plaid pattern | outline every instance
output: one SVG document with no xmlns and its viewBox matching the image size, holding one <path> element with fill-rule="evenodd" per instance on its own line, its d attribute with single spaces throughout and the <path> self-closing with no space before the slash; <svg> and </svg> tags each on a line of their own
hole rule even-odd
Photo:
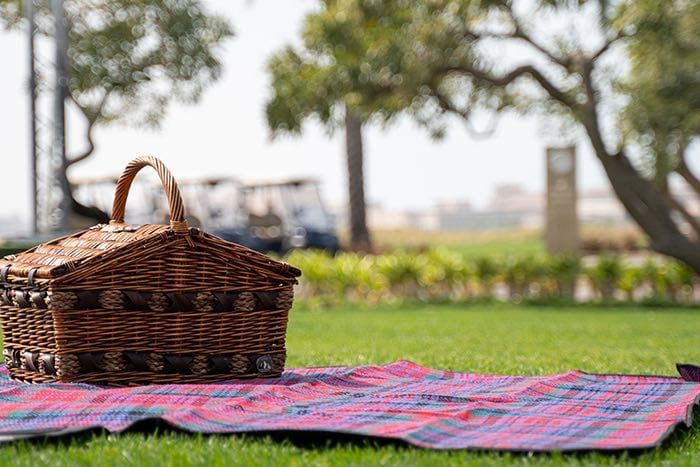
<svg viewBox="0 0 700 467">
<path fill-rule="evenodd" d="M 383 366 L 315 368 L 291 370 L 277 378 L 204 385 L 162 385 L 109 389 L 81 384 L 28 385 L 10 380 L 4 367 L 0 369 L 0 439 L 31 435 L 54 434 L 96 427 L 118 433 L 139 420 L 158 418 L 182 429 L 194 432 L 219 433 L 289 430 L 340 432 L 403 440 L 418 446 L 437 449 L 462 448 L 538 451 L 563 450 L 643 448 L 657 445 L 681 422 L 689 424 L 692 407 L 700 395 L 700 384 L 667 377 L 608 375 L 594 375 L 575 371 L 544 377 L 496 376 L 437 371 L 403 361 Z"/>
</svg>

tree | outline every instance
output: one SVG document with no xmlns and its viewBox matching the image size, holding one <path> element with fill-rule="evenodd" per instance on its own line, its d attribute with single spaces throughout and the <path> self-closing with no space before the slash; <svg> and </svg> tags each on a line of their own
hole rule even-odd
<svg viewBox="0 0 700 467">
<path fill-rule="evenodd" d="M 326 125 L 331 131 L 339 127 L 344 127 L 345 135 L 349 202 L 350 246 L 355 251 L 368 251 L 372 249 L 371 239 L 366 220 L 366 203 L 364 185 L 364 157 L 362 127 L 365 116 L 354 109 L 354 97 L 349 93 L 345 92 L 341 84 L 343 80 L 341 67 L 324 61 L 329 57 L 323 50 L 323 44 L 317 44 L 310 40 L 306 42 L 304 50 L 297 51 L 289 47 L 273 56 L 269 64 L 269 70 L 271 74 L 273 94 L 265 107 L 268 123 L 274 134 L 286 133 L 297 134 L 301 132 L 303 120 L 314 117 Z"/>
<path fill-rule="evenodd" d="M 69 99 L 86 119 L 85 142 L 87 147 L 76 154 L 67 156 L 66 169 L 90 157 L 95 151 L 94 131 L 97 127 L 117 123 L 151 127 L 158 127 L 172 101 L 195 103 L 205 88 L 220 77 L 222 66 L 219 60 L 217 50 L 224 40 L 233 34 L 225 18 L 207 13 L 198 0 L 65 0 L 65 6 L 68 35 L 68 49 Z M 22 2 L 18 0 L 0 0 L 0 25 L 8 29 L 17 26 L 22 20 Z M 50 37 L 52 26 L 48 1 L 39 4 L 37 12 L 37 32 Z M 72 212 L 104 222 L 109 219 L 108 215 L 93 207 L 82 206 L 70 192 Z"/>
<path fill-rule="evenodd" d="M 511 112 L 552 115 L 568 119 L 585 133 L 616 194 L 628 212 L 648 236 L 653 250 L 682 260 L 700 273 L 700 229 L 673 194 L 651 176 L 635 155 L 644 125 L 629 124 L 629 117 L 639 105 L 657 122 L 672 113 L 682 120 L 687 111 L 698 112 L 697 100 L 684 101 L 688 84 L 697 98 L 697 61 L 683 66 L 686 57 L 696 57 L 700 47 L 695 26 L 700 22 L 697 1 L 658 2 L 651 0 L 550 0 L 528 1 L 492 0 L 386 0 L 325 0 L 320 11 L 309 17 L 304 43 L 323 44 L 324 62 L 340 69 L 334 92 L 354 96 L 357 111 L 391 121 L 397 114 L 408 113 L 438 136 L 445 130 L 445 115 L 457 115 L 471 130 L 475 115 Z M 655 48 L 663 53 L 673 48 L 673 60 L 659 59 L 658 72 L 645 81 L 637 76 L 647 63 L 642 58 Z M 683 163 L 665 164 L 658 145 L 645 145 L 660 171 L 684 171 Z M 660 85 L 658 79 L 675 84 L 666 88 L 678 101 L 670 100 L 661 95 L 647 103 L 638 97 Z M 688 232 L 682 218 L 691 223 L 692 231 Z M 615 131 L 625 126 L 637 131 Z M 682 53 L 674 48 L 676 44 L 683 44 Z M 675 128 L 664 128 L 669 137 Z M 670 35 L 675 39 L 662 46 Z M 666 125 L 676 128 L 677 120 Z"/>
<path fill-rule="evenodd" d="M 642 156 L 643 168 L 655 182 L 658 188 L 668 195 L 670 189 L 669 178 L 675 171 L 700 195 L 700 183 L 691 170 L 687 160 L 691 144 L 700 134 L 700 53 L 700 30 L 697 26 L 700 15 L 700 2 L 690 2 L 681 9 L 677 9 L 673 2 L 659 2 L 641 1 L 630 5 L 626 14 L 636 26 L 636 33 L 628 39 L 628 48 L 632 70 L 621 84 L 622 91 L 632 97 L 625 106 L 622 124 L 622 129 Z M 695 221 L 684 211 L 680 211 L 690 223 Z"/>
</svg>

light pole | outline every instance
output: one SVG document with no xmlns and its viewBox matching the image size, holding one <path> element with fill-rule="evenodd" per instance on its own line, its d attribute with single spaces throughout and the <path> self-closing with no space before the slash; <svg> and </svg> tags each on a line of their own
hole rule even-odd
<svg viewBox="0 0 700 467">
<path fill-rule="evenodd" d="M 34 0 L 27 0 L 25 3 L 25 12 L 28 23 L 28 40 L 29 62 L 29 82 L 28 82 L 30 101 L 30 134 L 31 138 L 30 147 L 31 184 L 32 188 L 32 216 L 31 223 L 33 236 L 39 234 L 38 215 L 38 182 L 37 159 L 37 115 L 36 102 L 37 98 L 35 56 L 35 41 L 36 27 L 34 15 Z"/>
<path fill-rule="evenodd" d="M 51 168 L 54 192 L 57 197 L 55 209 L 52 214 L 53 218 L 53 228 L 61 232 L 67 230 L 69 206 L 68 201 L 69 188 L 66 175 L 65 118 L 65 100 L 68 94 L 67 55 L 67 35 L 63 0 L 51 0 L 51 8 L 54 19 L 55 62 L 54 91 L 53 134 L 51 157 L 52 161 Z"/>
<path fill-rule="evenodd" d="M 25 13 L 28 24 L 29 77 L 28 81 L 31 119 L 30 124 L 30 163 L 32 179 L 32 229 L 34 235 L 49 236 L 66 231 L 68 227 L 69 199 L 69 189 L 65 172 L 66 163 L 65 150 L 65 100 L 68 94 L 67 49 L 67 35 L 63 0 L 45 0 L 41 3 L 35 0 L 26 0 L 25 5 Z M 40 35 L 36 21 L 38 5 L 46 6 L 54 27 L 53 35 L 48 38 L 44 32 Z M 46 59 L 53 56 L 53 60 Z"/>
</svg>

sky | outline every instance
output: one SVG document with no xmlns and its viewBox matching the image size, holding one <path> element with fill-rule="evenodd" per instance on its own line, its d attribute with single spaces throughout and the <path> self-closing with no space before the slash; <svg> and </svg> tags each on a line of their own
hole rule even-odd
<svg viewBox="0 0 700 467">
<path fill-rule="evenodd" d="M 196 105 L 171 105 L 159 130 L 148 130 L 120 126 L 100 128 L 96 132 L 97 149 L 92 158 L 72 168 L 70 176 L 75 178 L 117 174 L 131 158 L 145 154 L 159 156 L 177 177 L 232 175 L 247 180 L 296 176 L 311 176 L 321 179 L 324 198 L 330 205 L 341 205 L 347 199 L 343 140 L 341 131 L 330 136 L 318 123 L 308 122 L 302 136 L 271 139 L 264 119 L 264 104 L 269 95 L 269 80 L 265 68 L 269 56 L 284 45 L 298 40 L 304 16 L 314 9 L 318 3 L 308 0 L 267 1 L 231 0 L 203 0 L 209 10 L 230 18 L 236 34 L 222 49 L 224 72 L 223 78 L 209 88 Z M 560 136 L 552 132 L 552 125 L 533 118 L 507 116 L 501 119 L 496 133 L 488 139 L 472 139 L 459 119 L 450 120 L 446 139 L 436 141 L 406 118 L 387 128 L 367 127 L 365 133 L 367 197 L 370 202 L 394 210 L 421 210 L 443 201 L 469 201 L 478 206 L 485 205 L 497 185 L 517 183 L 531 190 L 543 191 L 545 180 L 544 154 L 546 146 L 560 140 Z M 16 216 L 25 220 L 30 209 L 29 134 L 26 43 L 25 35 L 15 32 L 0 34 L 0 63 L 4 65 L 0 77 L 0 159 L 4 201 L 0 217 Z M 603 173 L 585 140 L 577 143 L 579 189 L 598 188 L 608 185 Z M 69 114 L 67 138 L 69 149 L 80 149 L 80 127 L 74 114 Z"/>
</svg>

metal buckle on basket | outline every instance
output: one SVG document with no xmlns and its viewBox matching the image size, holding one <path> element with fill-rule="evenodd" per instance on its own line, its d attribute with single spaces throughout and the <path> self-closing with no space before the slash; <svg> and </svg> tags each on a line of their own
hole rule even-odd
<svg viewBox="0 0 700 467">
<path fill-rule="evenodd" d="M 272 371 L 272 361 L 270 356 L 261 356 L 256 359 L 256 367 L 258 372 L 263 373 L 267 373 Z"/>
<path fill-rule="evenodd" d="M 0 270 L 0 282 L 7 282 L 10 265 L 4 265 Z"/>
</svg>

